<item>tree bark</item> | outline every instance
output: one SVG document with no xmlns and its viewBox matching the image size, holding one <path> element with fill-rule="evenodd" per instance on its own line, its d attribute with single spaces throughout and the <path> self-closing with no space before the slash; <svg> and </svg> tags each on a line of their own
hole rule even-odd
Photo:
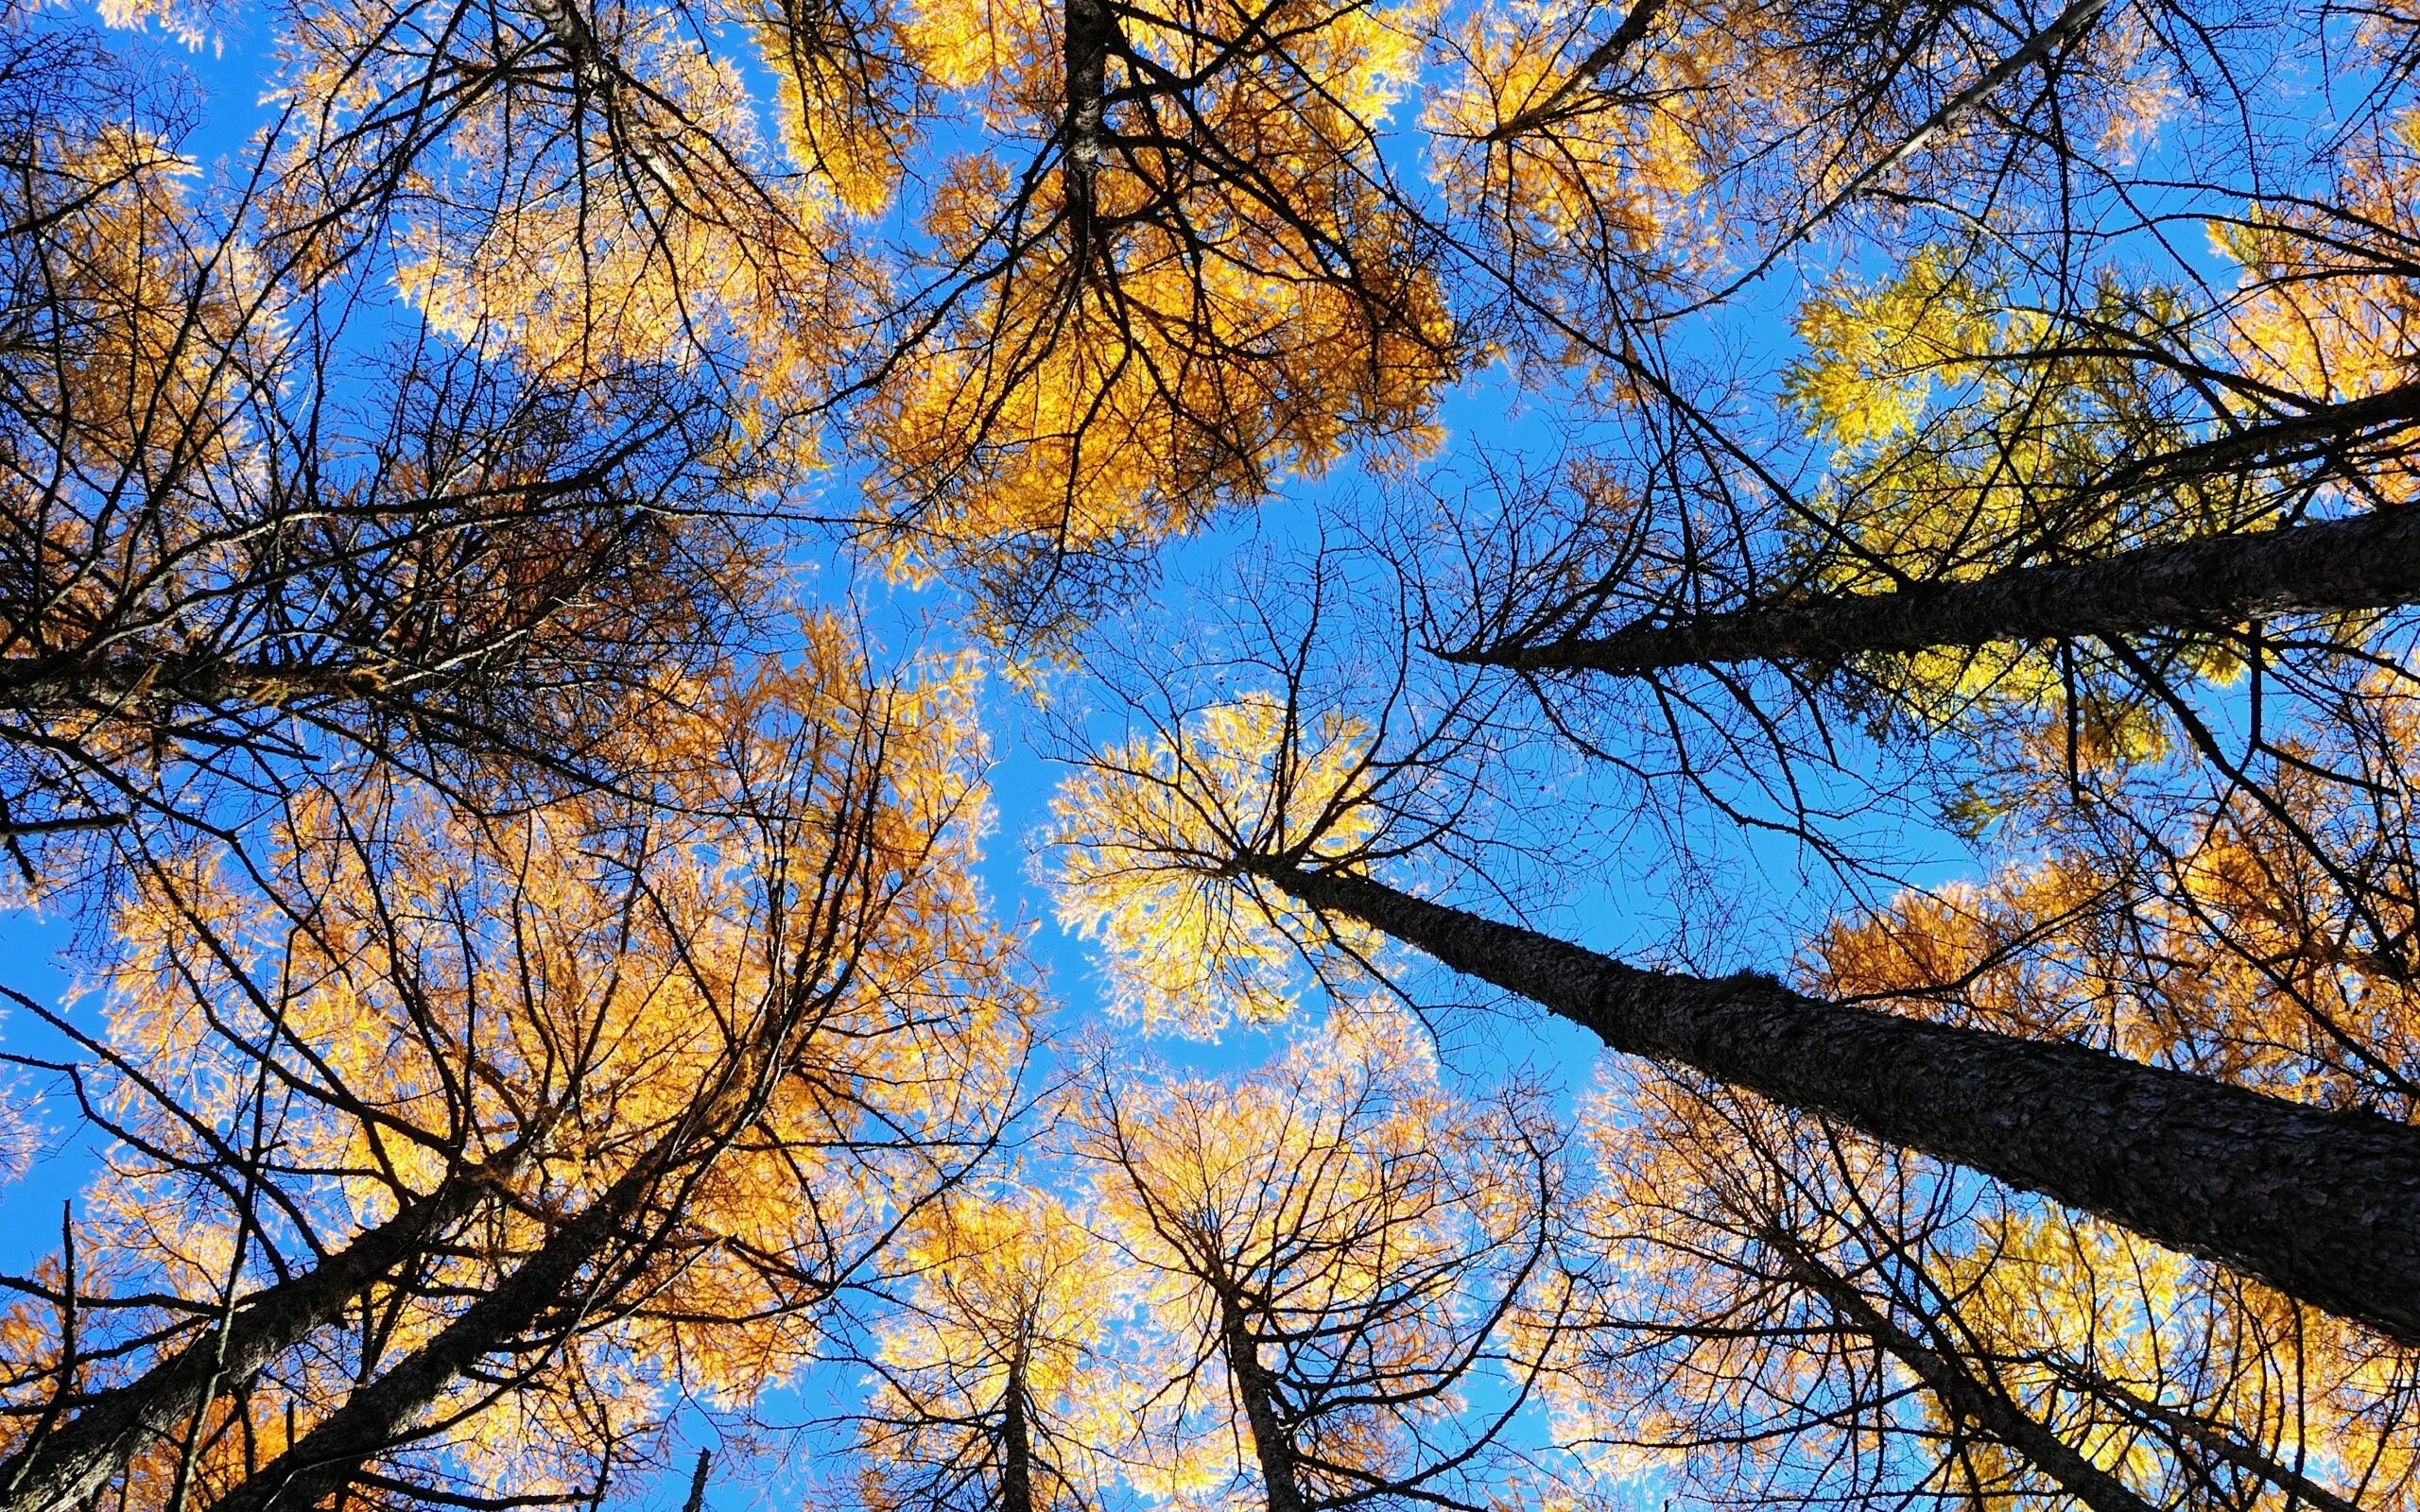
<svg viewBox="0 0 2420 1512">
<path fill-rule="evenodd" d="M 1011 1365 L 1004 1395 L 1000 1512 L 1034 1512 L 1032 1486 L 1030 1436 L 1027 1418 L 1026 1352 L 1021 1342 Z"/>
<path fill-rule="evenodd" d="M 2123 635 L 2162 627 L 2221 627 L 2270 616 L 2368 610 L 2420 602 L 2420 508 L 2396 507 L 2348 520 L 2141 548 L 2085 564 L 2015 569 L 1967 582 L 1917 586 L 1888 593 L 1825 595 L 1795 604 L 1740 610 L 1670 623 L 1634 623 L 1602 635 L 1443 653 L 1446 661 L 1533 671 L 1593 671 L 1631 676 L 1687 665 L 1769 661 L 1834 662 L 1852 656 L 2014 642 Z"/>
<path fill-rule="evenodd" d="M 364 662 L 299 663 L 250 662 L 203 658 L 175 659 L 119 656 L 105 658 L 26 658 L 0 661 L 0 709 L 35 713 L 59 713 L 117 708 L 152 710 L 228 706 L 270 707 L 294 699 L 372 699 L 389 694 L 392 669 L 380 669 Z"/>
<path fill-rule="evenodd" d="M 1368 879 L 1258 856 L 1243 868 L 1315 908 L 1350 915 L 1456 969 L 1524 996 L 1594 1032 L 1614 1050 L 1684 1067 L 2097 1214 L 2167 1246 L 2230 1264 L 2299 1299 L 2374 1328 L 2401 1343 L 2420 1344 L 2420 1130 L 2363 1112 L 2325 1110 L 2076 1045 L 1945 1025 L 1810 998 L 1759 975 L 1709 979 L 1642 970 L 1543 935 L 1426 901 Z"/>
<path fill-rule="evenodd" d="M 1108 9 L 1108 0 L 1068 0 L 1064 12 L 1064 66 L 1067 70 L 1067 163 L 1088 185 L 1093 171 L 1108 159 L 1108 148 L 1103 141 L 1108 105 L 1108 53 L 1118 33 L 1118 20 Z"/>
<path fill-rule="evenodd" d="M 172 1435 L 225 1383 L 243 1381 L 317 1330 L 338 1320 L 347 1305 L 380 1278 L 424 1251 L 433 1238 L 472 1211 L 506 1169 L 523 1158 L 526 1142 L 483 1164 L 458 1171 L 435 1191 L 358 1237 L 308 1272 L 266 1288 L 238 1302 L 225 1329 L 212 1328 L 134 1380 L 101 1392 L 64 1425 L 38 1436 L 0 1469 L 0 1512 L 64 1512 L 88 1501 L 146 1445 Z"/>
<path fill-rule="evenodd" d="M 1268 1512 L 1305 1512 L 1292 1441 L 1285 1424 L 1280 1420 L 1270 1373 L 1260 1361 L 1257 1347 L 1246 1319 L 1222 1298 L 1223 1326 L 1221 1343 L 1235 1389 L 1244 1410 L 1263 1480 Z"/>
<path fill-rule="evenodd" d="M 682 1512 L 703 1512 L 705 1494 L 711 1470 L 711 1450 L 701 1448 L 695 1463 L 689 1490 Z"/>
</svg>

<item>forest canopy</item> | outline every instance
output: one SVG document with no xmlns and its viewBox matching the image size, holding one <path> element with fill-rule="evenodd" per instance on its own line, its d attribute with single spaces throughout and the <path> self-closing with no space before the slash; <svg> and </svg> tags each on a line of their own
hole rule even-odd
<svg viewBox="0 0 2420 1512">
<path fill-rule="evenodd" d="M 2420 10 L 2288 0 L 0 0 L 0 1512 L 1610 1512 L 1632 1507 L 2284 1512 L 2420 1508 Z"/>
</svg>

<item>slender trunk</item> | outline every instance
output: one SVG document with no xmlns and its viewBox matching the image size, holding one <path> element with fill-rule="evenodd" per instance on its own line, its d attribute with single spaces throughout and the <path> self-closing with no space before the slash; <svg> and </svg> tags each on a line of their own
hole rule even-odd
<svg viewBox="0 0 2420 1512">
<path fill-rule="evenodd" d="M 243 1381 L 311 1333 L 339 1319 L 348 1304 L 381 1277 L 425 1251 L 431 1241 L 475 1208 L 503 1172 L 522 1158 L 526 1146 L 518 1145 L 488 1162 L 457 1172 L 435 1191 L 362 1234 L 310 1271 L 268 1287 L 239 1301 L 222 1332 L 214 1327 L 134 1380 L 97 1394 L 66 1424 L 36 1437 L 0 1469 L 0 1512 L 60 1512 L 86 1503 L 141 1450 L 170 1435 L 202 1407 L 219 1383 Z"/>
<path fill-rule="evenodd" d="M 1711 614 L 1674 623 L 1635 623 L 1599 636 L 1444 653 L 1447 661 L 1534 671 L 1596 671 L 1631 676 L 1685 665 L 1766 661 L 1835 662 L 1849 656 L 2016 642 L 2123 635 L 2162 627 L 2221 627 L 2269 616 L 2365 610 L 2420 602 L 2420 508 L 2395 507 L 2353 519 L 2136 549 L 2083 565 L 2022 568 L 1966 582 L 1913 587 L 1889 593 L 1827 595 L 1794 604 Z"/>
<path fill-rule="evenodd" d="M 1818 1296 L 1834 1314 L 1909 1369 L 1939 1401 L 1950 1418 L 1973 1422 L 2041 1471 L 2068 1495 L 2094 1512 L 2158 1512 L 2152 1504 L 2077 1451 L 1997 1386 L 1970 1370 L 1955 1354 L 1933 1350 L 1901 1327 L 1854 1285 L 1806 1252 L 1788 1233 L 1771 1232 L 1766 1237 L 1791 1277 Z"/>
<path fill-rule="evenodd" d="M 690 1486 L 683 1506 L 683 1512 L 703 1512 L 704 1501 L 711 1469 L 711 1450 L 700 1448 L 694 1467 Z"/>
<path fill-rule="evenodd" d="M 1026 1356 L 1021 1345 L 1008 1373 L 1003 1410 L 1001 1489 L 1000 1512 L 1033 1512 L 1030 1438 L 1026 1407 Z"/>
<path fill-rule="evenodd" d="M 2297 1469 L 2241 1441 L 2225 1426 L 2139 1393 L 2126 1385 L 2082 1366 L 2052 1359 L 2048 1366 L 2083 1391 L 2118 1405 L 2122 1410 L 2169 1432 L 2177 1440 L 2188 1440 L 2218 1460 L 2258 1478 L 2321 1512 L 2363 1512 L 2356 1503 L 2310 1479 Z"/>
<path fill-rule="evenodd" d="M 450 1386 L 483 1359 L 513 1346 L 545 1316 L 571 1300 L 580 1271 L 612 1244 L 656 1185 L 666 1162 L 645 1158 L 578 1215 L 557 1228 L 537 1250 L 422 1348 L 361 1388 L 285 1452 L 210 1505 L 205 1512 L 264 1512 L 309 1508 L 347 1488 L 362 1464 L 409 1439 L 424 1415 Z"/>
<path fill-rule="evenodd" d="M 1662 11 L 1666 0 L 1636 0 L 1612 33 L 1579 62 L 1543 100 L 1520 112 L 1486 134 L 1485 142 L 1502 142 L 1551 122 L 1570 109 L 1575 96 L 1598 87 L 1600 77 L 1642 41 Z"/>
<path fill-rule="evenodd" d="M 1065 97 L 1064 148 L 1071 177 L 1088 193 L 1093 171 L 1106 159 L 1104 141 L 1108 60 L 1117 26 L 1108 0 L 1065 0 L 1063 14 L 1063 56 Z"/>
<path fill-rule="evenodd" d="M 1754 974 L 1715 980 L 1641 970 L 1557 939 L 1419 899 L 1368 879 L 1257 857 L 1246 868 L 1313 907 L 1348 914 L 1458 970 L 1520 994 L 1595 1032 L 1614 1050 L 1686 1067 L 1785 1105 L 1824 1114 L 1887 1143 L 1922 1151 L 2103 1217 L 2163 1244 L 2233 1265 L 2295 1297 L 2377 1329 L 2402 1343 L 2420 1344 L 2420 1130 L 2366 1113 L 2320 1109 L 2076 1045 L 1945 1025 L 1812 999 Z"/>
<path fill-rule="evenodd" d="M 1261 1362 L 1246 1319 L 1222 1298 L 1222 1347 L 1235 1389 L 1243 1408 L 1263 1478 L 1268 1512 L 1305 1512 L 1292 1441 L 1278 1413 L 1273 1381 Z"/>
</svg>

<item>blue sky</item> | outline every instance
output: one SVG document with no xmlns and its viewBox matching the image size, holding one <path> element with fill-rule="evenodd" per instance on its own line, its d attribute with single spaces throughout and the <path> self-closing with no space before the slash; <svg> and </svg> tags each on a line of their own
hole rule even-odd
<svg viewBox="0 0 2420 1512">
<path fill-rule="evenodd" d="M 1062 1005 L 1056 1031 L 1070 1038 L 1097 1030 L 1131 1037 L 1131 1031 L 1103 1020 L 1098 979 L 1082 947 L 1057 927 L 1046 890 L 1036 885 L 1030 842 L 1043 826 L 1058 772 L 1028 738 L 1034 725 L 1010 687 L 993 687 L 997 829 L 988 850 L 985 873 L 1004 913 L 1036 921 L 1033 948 Z M 1720 938 L 1699 942 L 1712 968 L 1784 967 L 1806 929 L 1827 912 L 1836 886 L 1784 840 L 1733 835 L 1717 839 L 1729 861 L 1736 917 Z M 1246 545 L 1303 551 L 1316 525 L 1315 501 L 1353 490 L 1357 479 L 1348 468 L 1332 479 L 1292 485 L 1291 494 L 1170 552 L 1155 604 L 1136 620 L 1182 630 L 1220 594 L 1220 564 Z M 1548 920 L 1604 947 L 1649 952 L 1671 943 L 1674 903 L 1651 852 L 1621 856 L 1609 845 L 1556 879 L 1559 902 Z M 208 93 L 211 110 L 189 146 L 203 161 L 239 159 L 263 112 L 259 104 L 271 43 L 260 13 L 237 8 L 222 16 L 218 42 L 197 53 L 152 43 L 191 66 Z M 1560 443 L 1549 418 L 1498 369 L 1458 390 L 1444 407 L 1443 465 L 1476 455 L 1476 447 L 1549 455 Z M 92 1150 L 72 1143 L 22 1181 L 0 1191 L 0 1263 L 21 1263 L 53 1246 L 58 1209 L 89 1168 Z M 65 919 L 0 914 L 0 980 L 46 1003 L 62 1004 L 75 978 L 74 943 Z M 1572 1089 L 1585 1084 L 1594 1048 L 1580 1032 L 1532 1016 L 1470 1020 L 1466 1032 L 1495 1043 L 1478 1060 L 1525 1062 L 1558 1073 Z M 1730 335 L 1750 344 L 1754 366 L 1770 372 L 1794 349 L 1787 316 L 1806 281 L 1833 271 L 1814 246 L 1746 300 Z M 1873 841 L 1906 852 L 1908 878 L 1932 883 L 1973 870 L 1967 849 L 1947 832 L 1903 812 L 1876 816 Z M 1316 1021 L 1280 1028 L 1236 1028 L 1215 1045 L 1170 1041 L 1153 1047 L 1167 1059 L 1202 1070 L 1225 1070 L 1259 1061 Z M 1537 798 L 1564 826 L 1618 825 L 1618 799 L 1579 778 Z M 858 591 L 879 602 L 877 619 L 909 629 L 928 618 L 946 623 L 953 606 L 945 593 L 862 585 Z M 18 1054 L 50 1055 L 49 1037 L 19 1012 L 0 1031 Z M 717 1483 L 714 1504 L 733 1509 L 765 1503 L 771 1487 Z M 684 1469 L 654 1499 L 675 1503 Z M 852 482 L 844 469 L 820 486 L 845 491 Z M 848 1390 L 848 1382 L 817 1382 L 801 1407 L 819 1390 Z M 93 1014 L 89 997 L 71 1011 Z M 856 575 L 829 569 L 835 582 Z"/>
</svg>

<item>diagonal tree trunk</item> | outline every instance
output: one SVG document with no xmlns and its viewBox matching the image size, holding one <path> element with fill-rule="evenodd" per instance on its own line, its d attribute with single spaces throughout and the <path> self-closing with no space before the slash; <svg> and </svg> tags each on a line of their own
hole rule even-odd
<svg viewBox="0 0 2420 1512">
<path fill-rule="evenodd" d="M 1936 1350 L 1900 1326 L 1846 1279 L 1808 1252 L 1788 1232 L 1771 1228 L 1764 1235 L 1788 1274 L 1816 1295 L 1843 1325 L 1866 1336 L 1912 1373 L 1952 1417 L 1973 1422 L 2035 1468 L 2091 1512 L 2157 1512 L 2153 1505 L 2078 1451 L 1996 1383 L 1971 1368 L 1955 1351 Z"/>
<path fill-rule="evenodd" d="M 295 698 L 372 699 L 391 693 L 400 668 L 379 668 L 365 662 L 288 664 L 200 658 L 175 660 L 130 655 L 106 658 L 24 658 L 0 661 L 0 710 L 39 713 L 62 713 L 97 709 L 183 709 L 223 706 L 268 707 Z"/>
<path fill-rule="evenodd" d="M 1612 33 L 1588 53 L 1542 100 L 1515 113 L 1486 134 L 1483 140 L 1492 143 L 1506 141 L 1554 121 L 1573 106 L 1577 97 L 1595 87 L 1598 81 L 1641 42 L 1660 15 L 1667 0 L 1636 0 Z"/>
<path fill-rule="evenodd" d="M 2391 508 L 2355 519 L 2141 548 L 2082 565 L 2019 568 L 1967 582 L 1917 586 L 1888 593 L 1826 595 L 1787 605 L 1748 609 L 1668 623 L 1637 622 L 1604 634 L 1445 652 L 1444 661 L 1531 671 L 1593 671 L 1630 676 L 1686 665 L 1766 661 L 1835 662 L 1851 656 L 1991 644 L 2131 634 L 2161 627 L 2220 627 L 2274 615 L 2359 611 L 2420 602 L 2420 508 Z"/>
<path fill-rule="evenodd" d="M 375 1378 L 272 1461 L 211 1504 L 205 1512 L 302 1512 L 348 1487 L 363 1463 L 409 1440 L 425 1413 L 453 1383 L 488 1356 L 509 1348 L 574 1297 L 580 1271 L 613 1245 L 661 1180 L 666 1161 L 644 1158 L 577 1215 L 556 1228 L 535 1252 L 419 1349 Z"/>
<path fill-rule="evenodd" d="M 1219 1303 L 1222 1317 L 1221 1345 L 1235 1390 L 1244 1411 L 1263 1481 L 1267 1512 L 1305 1512 L 1294 1444 L 1279 1414 L 1274 1381 L 1263 1363 L 1247 1316 L 1232 1299 L 1222 1295 Z"/>
<path fill-rule="evenodd" d="M 240 1299 L 223 1329 L 213 1328 L 135 1379 L 97 1394 L 63 1425 L 38 1436 L 0 1470 L 0 1512 L 60 1512 L 87 1502 L 144 1447 L 175 1434 L 225 1383 L 244 1380 L 309 1334 L 338 1320 L 347 1305 L 378 1279 L 426 1251 L 432 1241 L 475 1207 L 500 1176 L 526 1154 L 526 1140 L 481 1165 L 464 1168 L 312 1269 Z"/>
<path fill-rule="evenodd" d="M 2243 1441 L 2221 1422 L 2145 1396 L 2126 1384 L 2069 1362 L 2052 1359 L 2046 1364 L 2075 1386 L 2165 1432 L 2179 1446 L 2190 1442 L 2213 1458 L 2266 1482 L 2290 1498 L 2288 1506 L 2297 1500 L 2319 1512 L 2363 1512 L 2356 1503 L 2314 1481 L 2296 1467 L 2282 1463 L 2272 1454 Z"/>
<path fill-rule="evenodd" d="M 1685 1067 L 1787 1106 L 1824 1114 L 1880 1140 L 1942 1158 L 2111 1220 L 2160 1243 L 2227 1263 L 2310 1304 L 2364 1323 L 2401 1342 L 2420 1345 L 2420 1130 L 2365 1113 L 2317 1108 L 2078 1046 L 1924 1022 L 1806 997 L 1760 975 L 1710 979 L 1643 970 L 1549 936 L 1420 899 L 1370 879 L 1254 856 L 1242 868 L 1315 908 L 1350 915 L 1458 970 L 1521 995 L 1594 1032 L 1612 1049 Z"/>
</svg>

